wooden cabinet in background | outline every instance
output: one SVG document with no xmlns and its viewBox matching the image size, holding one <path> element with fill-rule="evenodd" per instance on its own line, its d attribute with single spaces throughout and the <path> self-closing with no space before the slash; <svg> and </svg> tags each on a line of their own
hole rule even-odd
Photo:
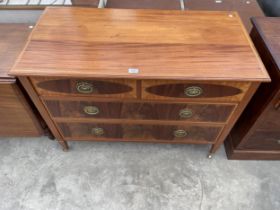
<svg viewBox="0 0 280 210">
<path fill-rule="evenodd" d="M 228 138 L 226 142 L 226 150 L 229 159 L 273 159 L 280 160 L 280 18 L 259 17 L 252 20 L 254 27 L 251 33 L 251 37 L 267 69 L 272 81 L 271 83 L 265 83 L 261 85 L 241 116 Z"/>
<path fill-rule="evenodd" d="M 127 141 L 173 143 L 206 144 L 212 145 L 210 154 L 214 153 L 223 142 L 234 124 L 261 82 L 271 81 L 268 75 L 250 42 L 237 13 L 219 12 L 210 12 L 163 10 L 134 10 L 79 8 L 48 8 L 42 16 L 18 62 L 10 73 L 19 76 L 20 80 L 60 144 L 67 150 L 69 141 Z"/>
<path fill-rule="evenodd" d="M 257 0 L 184 0 L 185 10 L 199 10 L 226 11 L 237 11 L 242 20 L 243 23 L 248 32 L 250 32 L 252 28 L 252 25 L 250 19 L 252 17 L 260 16 L 264 16 L 264 14 L 262 10 L 259 5 Z"/>
<path fill-rule="evenodd" d="M 17 57 L 20 53 L 24 46 L 27 40 L 29 34 L 31 30 L 26 24 L 0 24 L 0 137 L 4 137 L 11 136 L 18 137 L 39 136 L 43 134 L 43 130 L 39 119 L 38 112 L 36 115 L 36 108 L 32 104 L 24 89 L 21 85 L 16 78 L 8 75 L 8 72 L 12 67 Z"/>
<path fill-rule="evenodd" d="M 122 0 L 107 0 L 106 8 L 132 9 L 154 9 L 177 10 L 194 10 L 217 11 L 237 11 L 244 25 L 248 32 L 251 32 L 252 26 L 250 19 L 251 17 L 260 16 L 264 16 L 264 14 L 257 1 L 258 0 L 181 0 Z"/>
<path fill-rule="evenodd" d="M 180 0 L 107 0 L 106 7 L 106 8 L 110 8 L 129 9 L 156 9 L 175 10 L 181 10 L 181 5 Z"/>
<path fill-rule="evenodd" d="M 75 6 L 84 6 L 95 7 L 97 8 L 100 1 L 103 1 L 101 0 L 71 0 L 72 5 Z"/>
</svg>

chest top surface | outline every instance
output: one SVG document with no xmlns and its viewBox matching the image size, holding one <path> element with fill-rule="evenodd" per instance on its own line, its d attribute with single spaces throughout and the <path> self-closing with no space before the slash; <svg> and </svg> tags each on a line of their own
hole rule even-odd
<svg viewBox="0 0 280 210">
<path fill-rule="evenodd" d="M 237 13 L 200 11 L 137 10 L 79 8 L 51 7 L 46 9 L 30 37 L 29 42 L 11 72 L 12 75 L 17 75 L 83 77 L 135 78 L 147 79 L 226 80 L 255 81 L 269 81 L 269 77 L 248 37 Z M 138 69 L 138 73 L 132 72 L 128 69 Z"/>
<path fill-rule="evenodd" d="M 266 46 L 269 50 L 278 69 L 280 72 L 280 17 L 260 17 L 256 18 L 252 19 L 253 24 L 260 35 Z"/>
<path fill-rule="evenodd" d="M 0 81 L 14 80 L 13 77 L 9 76 L 8 74 L 9 70 L 13 67 L 14 63 L 15 62 L 23 47 L 27 40 L 30 30 L 26 24 L 2 24 L 4 23 L 0 24 Z"/>
</svg>

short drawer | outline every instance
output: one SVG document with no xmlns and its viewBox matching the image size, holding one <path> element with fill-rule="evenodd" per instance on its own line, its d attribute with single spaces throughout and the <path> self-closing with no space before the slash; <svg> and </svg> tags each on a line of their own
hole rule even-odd
<svg viewBox="0 0 280 210">
<path fill-rule="evenodd" d="M 221 127 L 213 127 L 186 125 L 160 125 L 126 124 L 117 124 L 95 123 L 58 123 L 58 125 L 66 139 L 85 140 L 93 140 L 97 138 L 106 139 L 120 139 L 129 140 L 152 141 L 167 141 L 195 143 L 214 143 L 220 132 Z"/>
<path fill-rule="evenodd" d="M 246 142 L 242 147 L 242 149 L 262 150 L 280 150 L 280 129 L 273 131 L 256 131 Z"/>
<path fill-rule="evenodd" d="M 117 119 L 132 119 L 155 120 L 170 120 L 202 122 L 218 122 L 223 123 L 227 121 L 235 107 L 235 104 L 208 104 L 186 103 L 180 103 L 176 104 L 170 103 L 133 103 L 111 102 L 89 101 L 75 101 L 65 100 L 61 101 L 57 100 L 45 100 L 44 102 L 53 117 L 80 118 L 94 118 Z"/>
<path fill-rule="evenodd" d="M 32 77 L 31 80 L 35 87 L 37 92 L 41 95 L 45 95 L 82 96 L 106 97 L 129 98 L 136 98 L 136 80 L 115 79 L 117 80 L 87 79 L 76 79 L 56 78 L 52 78 Z"/>
<path fill-rule="evenodd" d="M 198 100 L 221 101 L 241 101 L 250 86 L 250 82 L 199 82 L 177 81 L 168 81 L 160 80 L 156 81 L 150 80 L 144 80 L 142 83 L 142 93 L 143 99 L 148 99 L 181 100 Z"/>
</svg>

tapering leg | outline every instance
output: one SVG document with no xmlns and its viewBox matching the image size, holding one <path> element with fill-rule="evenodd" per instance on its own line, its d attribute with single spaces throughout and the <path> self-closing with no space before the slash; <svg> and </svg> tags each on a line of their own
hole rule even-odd
<svg viewBox="0 0 280 210">
<path fill-rule="evenodd" d="M 65 152 L 69 150 L 69 147 L 67 141 L 58 141 L 58 142 L 62 147 L 63 151 Z"/>
</svg>

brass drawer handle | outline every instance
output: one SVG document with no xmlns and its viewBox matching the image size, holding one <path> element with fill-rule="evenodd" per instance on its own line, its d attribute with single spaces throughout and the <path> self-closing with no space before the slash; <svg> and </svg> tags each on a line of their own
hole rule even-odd
<svg viewBox="0 0 280 210">
<path fill-rule="evenodd" d="M 77 81 L 76 88 L 79 93 L 88 94 L 92 93 L 94 90 L 93 84 L 91 82 L 85 81 L 79 81 L 78 83 Z"/>
<path fill-rule="evenodd" d="M 191 118 L 193 115 L 193 114 L 192 110 L 188 109 L 183 109 L 181 110 L 180 110 L 179 114 L 180 118 L 187 119 L 187 118 Z"/>
<path fill-rule="evenodd" d="M 91 133 L 92 131 L 92 134 L 96 136 L 100 136 L 104 135 L 104 129 L 102 128 L 97 128 L 99 127 L 95 128 L 92 128 Z"/>
<path fill-rule="evenodd" d="M 91 115 L 95 115 L 99 114 L 99 108 L 95 106 L 85 106 L 84 109 L 83 109 L 86 114 Z"/>
<path fill-rule="evenodd" d="M 188 135 L 187 131 L 179 129 L 179 130 L 174 131 L 173 135 L 174 133 L 174 137 L 181 138 L 182 138 Z"/>
<path fill-rule="evenodd" d="M 202 88 L 197 86 L 192 86 L 185 88 L 184 92 L 186 96 L 191 97 L 195 97 L 200 96 L 203 92 Z"/>
</svg>

